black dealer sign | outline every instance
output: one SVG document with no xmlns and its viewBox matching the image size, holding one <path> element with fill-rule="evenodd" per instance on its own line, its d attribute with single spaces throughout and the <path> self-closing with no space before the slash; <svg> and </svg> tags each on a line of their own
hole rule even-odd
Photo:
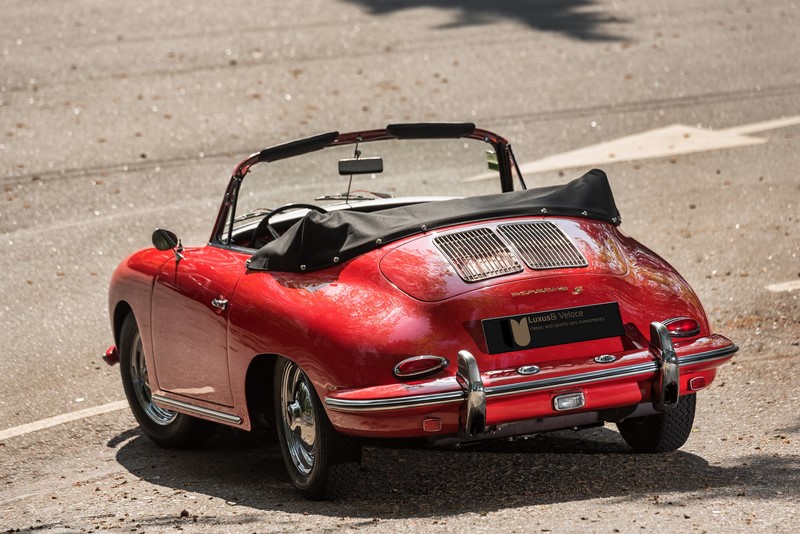
<svg viewBox="0 0 800 534">
<path fill-rule="evenodd" d="M 490 354 L 521 350 L 619 336 L 624 333 L 618 304 L 614 302 L 580 307 L 546 311 L 506 317 L 482 320 L 483 331 Z"/>
</svg>

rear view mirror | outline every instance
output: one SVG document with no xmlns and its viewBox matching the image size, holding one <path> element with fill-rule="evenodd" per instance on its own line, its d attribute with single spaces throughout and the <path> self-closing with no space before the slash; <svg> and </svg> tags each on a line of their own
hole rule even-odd
<svg viewBox="0 0 800 534">
<path fill-rule="evenodd" d="M 179 241 L 175 233 L 164 229 L 156 229 L 152 235 L 152 242 L 155 248 L 161 251 L 171 250 L 178 246 Z"/>
<path fill-rule="evenodd" d="M 338 163 L 339 174 L 342 175 L 367 174 L 382 173 L 383 169 L 383 161 L 381 157 L 370 157 L 372 158 L 350 159 L 341 159 Z"/>
</svg>

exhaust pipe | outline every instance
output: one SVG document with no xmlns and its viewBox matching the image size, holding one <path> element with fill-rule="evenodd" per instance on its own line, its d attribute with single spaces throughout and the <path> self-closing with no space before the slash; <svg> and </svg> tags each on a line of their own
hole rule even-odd
<svg viewBox="0 0 800 534">
<path fill-rule="evenodd" d="M 660 412 L 669 412 L 678 404 L 680 391 L 680 375 L 679 364 L 668 329 L 661 322 L 652 322 L 650 326 L 650 350 L 659 366 L 658 374 L 654 384 L 653 399 L 653 407 Z"/>
</svg>

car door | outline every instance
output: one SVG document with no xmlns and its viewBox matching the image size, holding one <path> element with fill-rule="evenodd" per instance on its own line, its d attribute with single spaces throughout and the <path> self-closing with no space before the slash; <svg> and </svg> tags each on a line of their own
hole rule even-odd
<svg viewBox="0 0 800 534">
<path fill-rule="evenodd" d="M 245 265 L 248 255 L 212 246 L 184 249 L 181 260 L 167 262 L 157 277 L 153 291 L 152 308 L 153 347 L 157 386 L 161 390 L 226 406 L 233 406 L 227 359 L 228 306 L 239 279 L 245 271 Z"/>
</svg>

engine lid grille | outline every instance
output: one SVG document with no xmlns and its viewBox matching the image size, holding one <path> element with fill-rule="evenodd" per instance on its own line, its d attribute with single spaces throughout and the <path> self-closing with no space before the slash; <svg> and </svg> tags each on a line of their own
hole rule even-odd
<svg viewBox="0 0 800 534">
<path fill-rule="evenodd" d="M 551 222 L 544 221 L 516 223 L 497 226 L 497 231 L 508 240 L 528 267 L 532 269 L 547 269 L 588 266 L 588 262 L 559 226 Z"/>
<path fill-rule="evenodd" d="M 522 266 L 515 256 L 504 242 L 490 228 L 479 228 L 435 237 L 433 241 L 453 266 L 461 278 L 468 282 L 472 282 L 522 271 Z"/>
</svg>

